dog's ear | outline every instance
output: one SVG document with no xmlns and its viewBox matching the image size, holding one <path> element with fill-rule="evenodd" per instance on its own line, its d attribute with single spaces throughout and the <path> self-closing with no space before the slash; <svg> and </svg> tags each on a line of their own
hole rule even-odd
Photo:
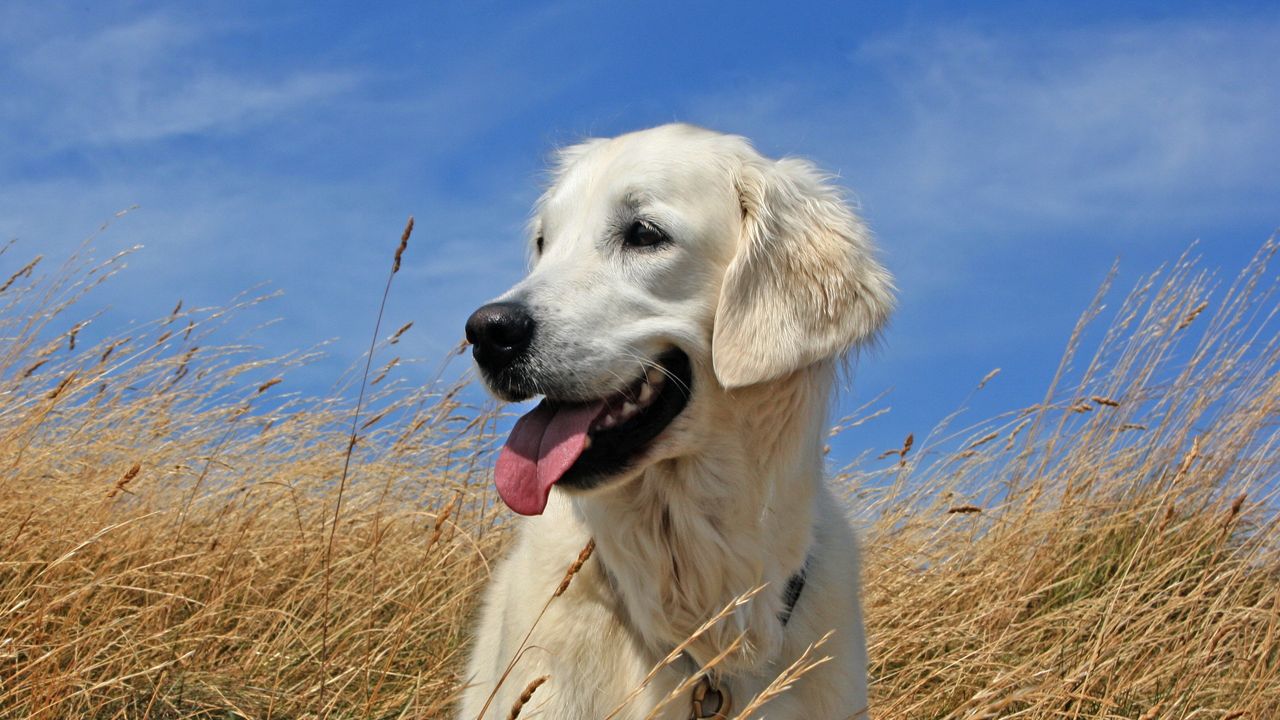
<svg viewBox="0 0 1280 720">
<path fill-rule="evenodd" d="M 882 327 L 893 305 L 892 277 L 876 260 L 868 230 L 819 171 L 807 162 L 789 158 L 777 162 L 753 157 L 738 171 L 737 186 L 743 213 L 743 235 L 723 280 L 714 321 L 712 351 L 714 373 L 722 386 L 731 389 L 775 379 L 820 360 L 831 358 L 870 338 Z"/>
</svg>

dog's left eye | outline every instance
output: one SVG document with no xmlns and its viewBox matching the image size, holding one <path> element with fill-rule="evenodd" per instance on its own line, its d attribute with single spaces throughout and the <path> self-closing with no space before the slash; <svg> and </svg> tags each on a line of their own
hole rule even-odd
<svg viewBox="0 0 1280 720">
<path fill-rule="evenodd" d="M 659 228 L 646 222 L 637 220 L 628 227 L 624 237 L 624 246 L 631 247 L 653 247 L 669 240 L 668 236 Z"/>
</svg>

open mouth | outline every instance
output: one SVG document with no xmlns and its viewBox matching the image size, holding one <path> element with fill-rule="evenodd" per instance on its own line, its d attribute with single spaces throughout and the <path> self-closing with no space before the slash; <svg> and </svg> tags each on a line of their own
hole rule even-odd
<svg viewBox="0 0 1280 720">
<path fill-rule="evenodd" d="M 636 464 L 653 442 L 685 407 L 691 394 L 692 372 L 688 356 L 676 348 L 657 358 L 657 363 L 622 391 L 589 402 L 560 402 L 548 397 L 516 422 L 495 466 L 495 479 L 500 496 L 513 511 L 523 515 L 538 515 L 544 510 L 552 485 L 586 490 Z"/>
</svg>

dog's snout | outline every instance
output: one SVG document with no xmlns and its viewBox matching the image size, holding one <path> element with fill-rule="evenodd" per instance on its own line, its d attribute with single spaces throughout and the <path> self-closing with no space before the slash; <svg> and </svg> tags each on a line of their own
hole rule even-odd
<svg viewBox="0 0 1280 720">
<path fill-rule="evenodd" d="M 531 343 L 535 329 L 535 321 L 525 306 L 518 303 L 498 302 L 482 306 L 471 315 L 466 324 L 465 330 L 467 339 L 473 346 L 473 355 L 482 368 L 490 372 L 498 372 L 513 362 Z"/>
</svg>

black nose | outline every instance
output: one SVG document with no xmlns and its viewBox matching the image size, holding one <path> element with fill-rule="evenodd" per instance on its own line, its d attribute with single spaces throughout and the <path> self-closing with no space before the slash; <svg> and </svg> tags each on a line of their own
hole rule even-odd
<svg viewBox="0 0 1280 720">
<path fill-rule="evenodd" d="M 465 326 L 466 338 L 473 346 L 473 356 L 483 369 L 496 373 L 509 365 L 528 347 L 534 337 L 535 321 L 523 304 L 509 302 L 498 302 L 482 306 L 471 315 Z"/>
</svg>

